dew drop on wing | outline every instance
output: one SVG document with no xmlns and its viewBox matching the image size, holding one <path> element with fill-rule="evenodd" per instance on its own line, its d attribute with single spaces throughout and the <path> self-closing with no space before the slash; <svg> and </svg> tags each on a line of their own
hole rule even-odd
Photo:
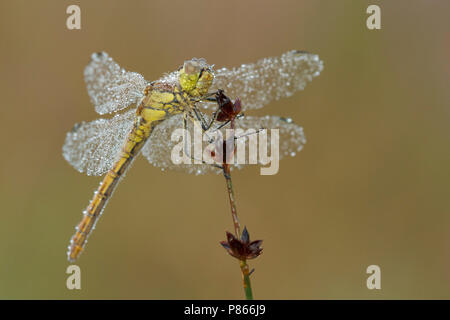
<svg viewBox="0 0 450 320">
<path fill-rule="evenodd" d="M 76 131 L 80 128 L 83 123 L 84 122 L 78 122 L 80 123 L 76 123 L 71 130 L 72 133 L 76 133 Z"/>
<path fill-rule="evenodd" d="M 142 96 L 144 90 L 147 85 L 147 81 L 139 74 L 134 72 L 129 72 L 120 67 L 106 52 L 95 53 L 91 56 L 91 60 L 84 70 L 84 77 L 88 93 L 97 112 L 101 114 L 116 112 L 136 103 Z"/>
<path fill-rule="evenodd" d="M 216 71 L 215 78 L 212 88 L 213 91 L 221 88 L 225 88 L 226 94 L 233 99 L 240 97 L 243 103 L 243 110 L 260 108 L 274 100 L 291 96 L 297 91 L 304 89 L 307 83 L 320 74 L 323 68 L 323 63 L 317 55 L 302 51 L 297 51 L 293 50 L 285 53 L 280 56 L 261 59 L 255 63 L 244 64 L 239 67 L 230 69 L 222 68 Z"/>
<path fill-rule="evenodd" d="M 133 108 L 124 113 L 115 115 L 112 119 L 99 119 L 89 122 L 82 122 L 77 124 L 72 130 L 67 133 L 65 142 L 63 146 L 63 156 L 72 166 L 80 172 L 84 172 L 90 175 L 101 175 L 110 169 L 114 163 L 117 155 L 131 129 L 136 114 Z"/>
</svg>

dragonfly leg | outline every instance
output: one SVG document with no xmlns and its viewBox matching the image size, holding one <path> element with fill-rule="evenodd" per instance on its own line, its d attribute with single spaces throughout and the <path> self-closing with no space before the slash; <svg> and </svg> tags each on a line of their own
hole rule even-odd
<svg viewBox="0 0 450 320">
<path fill-rule="evenodd" d="M 230 120 L 228 120 L 222 124 L 216 128 L 215 128 L 213 132 L 214 132 L 221 129 L 222 128 L 227 125 L 232 121 Z M 240 114 L 236 116 L 236 119 L 240 119 L 240 118 L 244 117 L 244 114 Z"/>
<path fill-rule="evenodd" d="M 197 109 L 196 110 L 195 104 L 193 109 L 195 116 L 194 118 L 190 112 L 189 114 L 190 118 L 194 125 L 198 126 L 200 125 L 202 131 L 207 137 L 209 142 L 211 143 L 215 140 L 208 135 L 208 131 L 210 128 L 212 124 L 206 125 L 206 121 L 205 121 L 201 112 Z M 215 119 L 215 113 L 213 116 L 213 119 Z M 186 127 L 187 129 L 187 124 Z"/>
<path fill-rule="evenodd" d="M 194 105 L 193 108 L 194 114 L 198 121 L 200 121 L 203 131 L 207 131 L 208 130 L 205 118 L 204 119 L 203 113 L 199 111 L 196 105 Z"/>
<path fill-rule="evenodd" d="M 193 109 L 196 116 L 199 121 L 201 122 L 203 131 L 208 131 L 212 126 L 216 120 L 217 119 L 217 115 L 219 110 L 213 112 L 211 120 L 208 125 L 205 119 L 204 120 L 203 113 L 199 110 L 198 110 L 197 106 L 194 105 Z"/>
<path fill-rule="evenodd" d="M 212 96 L 216 96 L 219 91 L 219 90 L 212 92 L 198 99 L 195 99 L 191 100 L 193 103 L 193 108 L 195 115 L 200 122 L 201 122 L 203 131 L 208 131 L 214 123 L 216 121 L 217 115 L 220 110 L 220 106 L 218 106 L 217 111 L 213 112 L 211 121 L 207 125 L 206 121 L 203 116 L 203 113 L 197 108 L 196 103 L 203 101 L 217 102 L 217 99 Z"/>
<path fill-rule="evenodd" d="M 192 160 L 200 161 L 203 163 L 201 164 L 211 165 L 214 167 L 221 169 L 223 169 L 223 166 L 221 166 L 215 163 L 208 163 L 202 159 L 197 159 L 191 154 L 189 149 L 188 148 L 187 143 L 188 139 L 187 139 L 186 135 L 188 131 L 187 124 L 187 116 L 186 113 L 183 119 L 184 133 L 185 134 L 184 139 L 184 151 L 191 159 Z M 213 141 L 209 136 L 208 138 L 210 143 L 214 142 Z M 194 124 L 199 124 L 194 120 L 193 120 Z"/>
<path fill-rule="evenodd" d="M 195 103 L 203 101 L 207 101 L 216 102 L 216 99 L 212 97 L 215 96 L 217 94 L 218 90 L 217 91 L 211 92 L 199 98 L 191 98 L 191 101 Z"/>
</svg>

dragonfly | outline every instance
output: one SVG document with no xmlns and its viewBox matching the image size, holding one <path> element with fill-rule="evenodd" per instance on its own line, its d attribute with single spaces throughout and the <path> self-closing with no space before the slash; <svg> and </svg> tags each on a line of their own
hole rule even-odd
<svg viewBox="0 0 450 320">
<path fill-rule="evenodd" d="M 191 174 L 220 173 L 220 169 L 203 161 L 196 164 L 173 163 L 171 153 L 176 143 L 170 137 L 176 128 L 183 128 L 192 131 L 196 126 L 201 128 L 204 133 L 216 132 L 225 128 L 224 124 L 220 124 L 220 110 L 216 110 L 218 103 L 214 97 L 220 90 L 224 90 L 228 96 L 240 98 L 242 112 L 263 107 L 272 101 L 291 96 L 296 92 L 304 89 L 308 82 L 319 75 L 323 68 L 323 63 L 316 54 L 293 50 L 276 57 L 263 58 L 254 63 L 244 64 L 238 67 L 215 69 L 214 65 L 209 65 L 204 58 L 194 58 L 185 61 L 183 65 L 172 72 L 164 74 L 159 80 L 149 82 L 139 73 L 127 71 L 118 65 L 106 52 L 94 53 L 84 71 L 84 77 L 90 99 L 97 113 L 104 116 L 93 121 L 77 123 L 67 134 L 63 147 L 63 156 L 75 169 L 88 175 L 104 176 L 91 201 L 83 213 L 83 217 L 70 241 L 67 254 L 69 262 L 75 261 L 84 249 L 88 238 L 95 226 L 113 192 L 136 157 L 141 154 L 153 165 L 160 168 L 181 171 Z M 245 115 L 236 119 L 235 127 L 245 130 L 253 128 L 279 129 L 280 141 L 280 158 L 287 155 L 293 155 L 302 149 L 306 141 L 302 128 L 288 118 L 273 116 L 254 117 Z M 242 164 L 237 164 L 232 167 L 241 168 Z"/>
</svg>

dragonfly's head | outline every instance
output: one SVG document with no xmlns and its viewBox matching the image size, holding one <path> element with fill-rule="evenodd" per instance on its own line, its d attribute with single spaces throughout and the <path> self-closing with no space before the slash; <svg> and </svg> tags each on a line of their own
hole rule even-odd
<svg viewBox="0 0 450 320">
<path fill-rule="evenodd" d="M 179 76 L 179 81 L 182 89 L 186 92 L 192 96 L 197 97 L 206 95 L 212 83 L 214 78 L 214 74 L 212 70 L 211 66 L 208 65 L 204 59 L 193 58 L 193 59 L 186 61 L 180 71 Z"/>
</svg>

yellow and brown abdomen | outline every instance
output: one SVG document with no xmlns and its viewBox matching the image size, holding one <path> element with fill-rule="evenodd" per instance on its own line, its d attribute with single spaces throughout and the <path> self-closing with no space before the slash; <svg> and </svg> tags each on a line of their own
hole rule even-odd
<svg viewBox="0 0 450 320">
<path fill-rule="evenodd" d="M 74 262 L 83 250 L 88 238 L 113 192 L 117 186 L 118 182 L 139 152 L 147 140 L 156 124 L 160 122 L 170 115 L 182 112 L 184 108 L 180 100 L 184 100 L 179 91 L 157 90 L 150 86 L 146 90 L 145 95 L 137 110 L 136 119 L 132 130 L 129 134 L 125 143 L 114 165 L 106 174 L 95 193 L 93 198 L 83 214 L 81 222 L 77 225 L 75 234 L 72 236 L 69 247 L 68 256 L 69 261 Z"/>
<path fill-rule="evenodd" d="M 76 260 L 82 251 L 87 241 L 89 235 L 93 229 L 106 204 L 124 173 L 139 152 L 149 136 L 154 124 L 142 125 L 138 117 L 123 147 L 117 160 L 114 165 L 106 174 L 95 193 L 93 198 L 83 214 L 83 218 L 76 228 L 76 232 L 71 239 L 68 254 L 68 259 L 72 262 Z"/>
</svg>

